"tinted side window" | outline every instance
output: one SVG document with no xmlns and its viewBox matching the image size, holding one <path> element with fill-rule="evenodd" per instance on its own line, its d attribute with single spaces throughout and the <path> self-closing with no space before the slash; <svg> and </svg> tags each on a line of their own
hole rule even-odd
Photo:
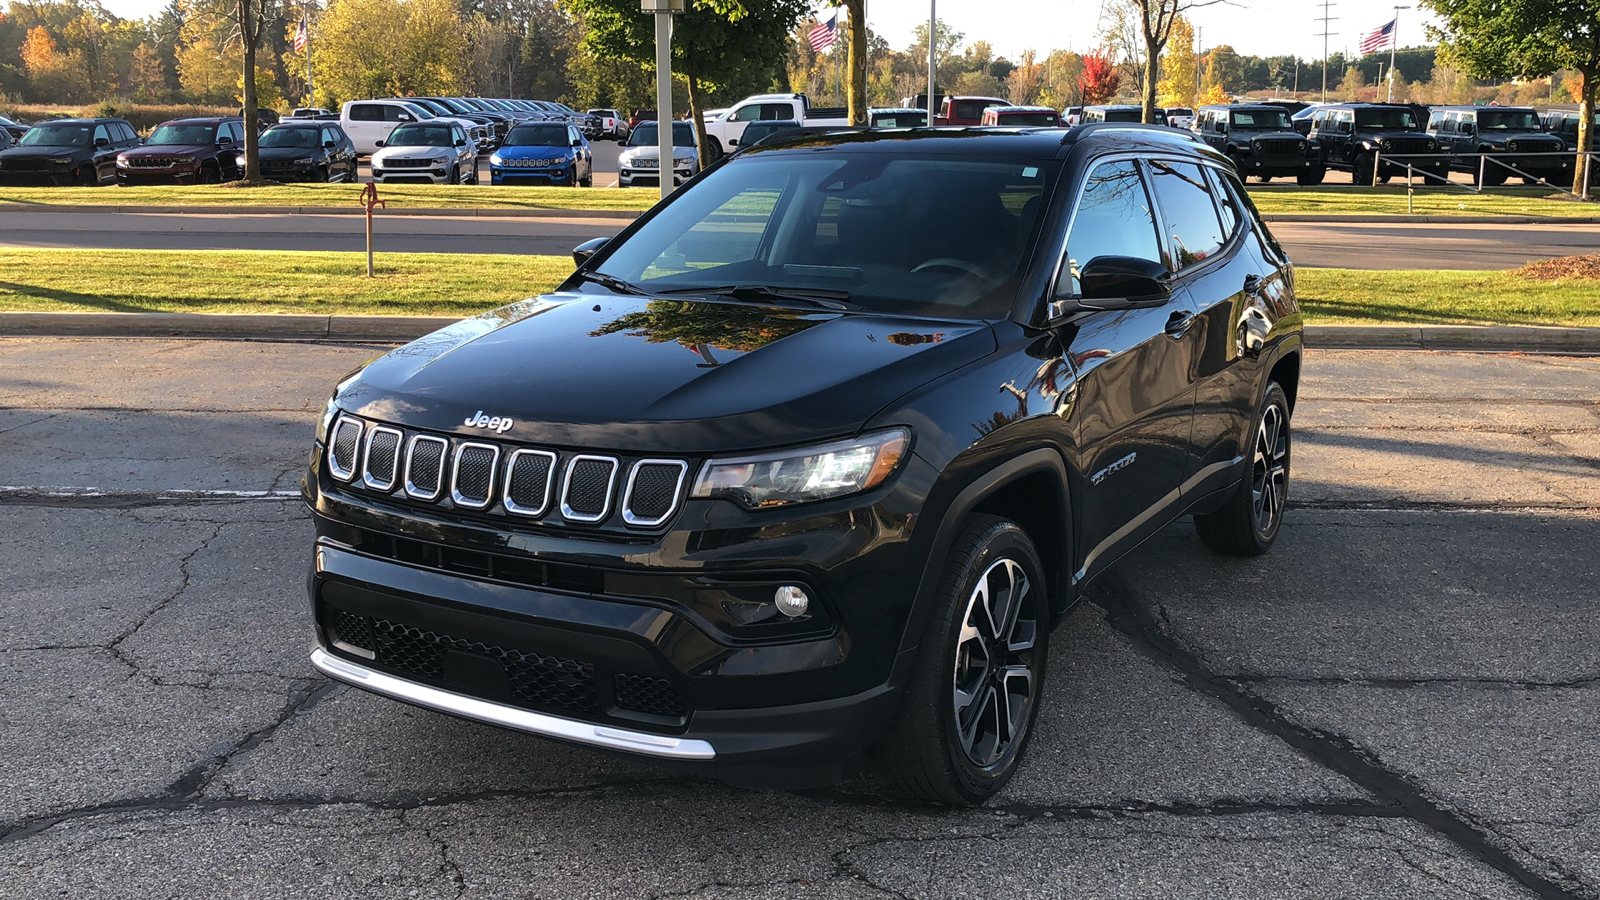
<svg viewBox="0 0 1600 900">
<path fill-rule="evenodd" d="M 1153 185 L 1164 222 L 1164 233 L 1172 243 L 1173 254 L 1179 270 L 1198 264 L 1208 258 L 1221 248 L 1224 238 L 1213 197 L 1199 166 L 1189 163 L 1152 161 Z"/>
<path fill-rule="evenodd" d="M 1211 189 L 1218 202 L 1217 206 L 1221 217 L 1224 236 L 1232 236 L 1242 217 L 1234 199 L 1225 188 L 1226 176 L 1216 169 L 1208 166 L 1204 168 Z"/>
<path fill-rule="evenodd" d="M 384 121 L 391 122 L 397 122 L 402 121 L 402 115 L 412 119 L 419 118 L 408 110 L 398 105 L 387 105 L 380 107 L 382 112 Z"/>
<path fill-rule="evenodd" d="M 754 121 L 758 119 L 760 115 L 761 107 L 759 104 L 752 104 L 737 110 L 730 118 L 731 121 L 744 122 Z"/>
<path fill-rule="evenodd" d="M 118 127 L 122 134 L 122 141 L 129 143 L 133 143 L 137 142 L 138 138 L 136 133 L 131 126 L 125 123 L 119 123 Z"/>
<path fill-rule="evenodd" d="M 1075 295 L 1079 294 L 1078 275 L 1082 267 L 1095 258 L 1103 256 L 1124 256 L 1162 262 L 1151 204 L 1135 163 L 1123 161 L 1097 166 L 1088 177 L 1072 223 L 1066 250 L 1066 264 L 1058 290 Z"/>
<path fill-rule="evenodd" d="M 351 106 L 348 117 L 353 121 L 382 121 L 382 107 L 370 104 L 356 104 Z"/>
</svg>

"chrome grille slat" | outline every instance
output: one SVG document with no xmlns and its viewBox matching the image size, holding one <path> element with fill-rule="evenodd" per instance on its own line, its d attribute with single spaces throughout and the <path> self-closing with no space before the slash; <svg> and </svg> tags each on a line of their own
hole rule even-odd
<svg viewBox="0 0 1600 900">
<path fill-rule="evenodd" d="M 556 453 L 542 450 L 519 449 L 510 455 L 504 477 L 502 504 L 508 512 L 526 516 L 540 516 L 549 510 L 557 461 Z"/>
<path fill-rule="evenodd" d="M 364 485 L 375 490 L 390 491 L 396 484 L 400 449 L 403 438 L 402 433 L 396 429 L 384 426 L 376 426 L 368 430 L 364 447 L 362 465 L 362 480 Z"/>
<path fill-rule="evenodd" d="M 327 460 L 330 474 L 336 479 L 343 482 L 351 481 L 356 473 L 363 429 L 363 424 L 359 420 L 341 417 L 332 428 L 328 442 L 328 451 Z"/>
<path fill-rule="evenodd" d="M 676 510 L 688 467 L 684 461 L 665 459 L 643 459 L 632 465 L 624 492 L 623 518 L 628 525 L 652 527 L 665 522 Z"/>
<path fill-rule="evenodd" d="M 465 508 L 480 509 L 487 507 L 493 498 L 493 488 L 500 450 L 497 445 L 473 442 L 463 442 L 457 446 L 452 469 L 451 490 L 451 499 L 457 505 Z"/>
<path fill-rule="evenodd" d="M 436 500 L 441 494 L 444 478 L 444 469 L 448 454 L 448 442 L 441 438 L 417 434 L 410 440 L 407 451 L 405 490 L 408 496 L 421 500 Z"/>
<path fill-rule="evenodd" d="M 610 512 L 619 462 L 615 457 L 586 454 L 578 454 L 569 459 L 564 473 L 560 507 L 563 517 L 570 521 L 585 523 L 596 523 L 604 520 Z"/>
</svg>

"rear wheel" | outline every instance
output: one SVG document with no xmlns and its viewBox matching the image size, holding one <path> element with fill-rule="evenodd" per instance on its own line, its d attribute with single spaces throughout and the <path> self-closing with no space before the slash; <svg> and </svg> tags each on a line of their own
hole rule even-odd
<svg viewBox="0 0 1600 900">
<path fill-rule="evenodd" d="M 1194 515 L 1195 527 L 1203 542 L 1216 553 L 1240 556 L 1260 555 L 1270 549 L 1280 529 L 1286 504 L 1290 461 L 1290 422 L 1287 398 L 1281 386 L 1271 382 L 1255 418 L 1255 429 L 1249 453 L 1251 465 L 1246 483 L 1240 485 L 1238 493 L 1215 513 Z"/>
<path fill-rule="evenodd" d="M 1016 770 L 1032 732 L 1044 683 L 1048 644 L 1049 604 L 1042 565 L 1031 539 L 1013 521 L 989 515 L 971 515 L 950 550 L 934 606 L 925 625 L 913 679 L 880 754 L 890 779 L 904 792 L 930 802 L 961 805 L 981 804 L 1005 785 Z"/>
<path fill-rule="evenodd" d="M 1297 183 L 1302 186 L 1311 186 L 1320 185 L 1323 181 L 1325 177 L 1325 168 L 1320 165 L 1315 166 L 1315 167 L 1302 172 L 1297 177 Z"/>
</svg>

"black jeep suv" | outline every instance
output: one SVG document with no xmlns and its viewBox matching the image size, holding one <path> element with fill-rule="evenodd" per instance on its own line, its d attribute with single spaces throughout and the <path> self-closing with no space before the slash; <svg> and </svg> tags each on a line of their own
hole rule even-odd
<svg viewBox="0 0 1600 900">
<path fill-rule="evenodd" d="M 1007 132 L 856 132 L 760 144 L 720 161 L 612 239 L 578 247 L 579 267 L 556 291 L 455 324 L 373 361 L 338 384 L 321 419 L 304 488 L 317 532 L 309 589 L 316 630 L 313 664 L 330 677 L 410 703 L 523 731 L 693 767 L 737 783 L 792 787 L 840 781 L 872 750 L 903 789 L 936 802 L 980 803 L 1013 775 L 1044 696 L 1050 631 L 1091 581 L 1132 548 L 1186 512 L 1215 551 L 1254 556 L 1272 546 L 1283 519 L 1302 342 L 1292 267 L 1256 213 L 1227 159 L 1186 134 L 1162 127 L 1106 125 Z"/>
<path fill-rule="evenodd" d="M 129 123 L 121 119 L 102 118 L 48 120 L 34 125 L 9 149 L 0 151 L 0 185 L 69 185 L 96 186 L 115 180 L 117 156 L 121 151 L 139 146 L 139 138 Z"/>
<path fill-rule="evenodd" d="M 1319 144 L 1323 159 L 1328 168 L 1351 171 L 1356 185 L 1371 185 L 1376 181 L 1384 184 L 1393 176 L 1406 177 L 1409 164 L 1418 180 L 1434 185 L 1448 181 L 1449 163 L 1435 140 L 1422 130 L 1422 124 L 1411 107 L 1403 104 L 1345 103 L 1321 106 L 1313 113 L 1308 137 Z"/>
<path fill-rule="evenodd" d="M 1442 152 L 1449 153 L 1452 169 L 1469 173 L 1485 186 L 1501 185 L 1511 176 L 1520 176 L 1525 183 L 1532 184 L 1544 179 L 1563 187 L 1571 185 L 1574 160 L 1565 154 L 1563 140 L 1545 133 L 1538 114 L 1532 107 L 1491 107 L 1457 106 L 1434 108 L 1430 114 L 1427 130 L 1437 141 Z"/>
<path fill-rule="evenodd" d="M 1262 104 L 1258 105 L 1221 105 L 1202 107 L 1197 111 L 1194 129 L 1207 143 L 1226 154 L 1233 162 L 1241 177 L 1258 176 L 1264 183 L 1275 177 L 1294 177 L 1300 185 L 1318 185 L 1324 180 L 1325 168 L 1318 144 L 1301 136 L 1291 123 L 1289 111 L 1278 105 Z"/>
</svg>

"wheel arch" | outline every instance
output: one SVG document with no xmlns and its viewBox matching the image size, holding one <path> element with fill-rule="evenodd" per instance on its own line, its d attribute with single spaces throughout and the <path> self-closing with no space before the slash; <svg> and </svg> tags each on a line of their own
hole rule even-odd
<svg viewBox="0 0 1600 900">
<path fill-rule="evenodd" d="M 1277 382 L 1285 392 L 1291 415 L 1295 408 L 1302 364 L 1300 348 L 1297 346 L 1282 353 L 1273 363 L 1268 373 L 1267 379 L 1268 383 Z M 1266 387 L 1265 383 L 1262 388 L 1263 393 Z"/>
<path fill-rule="evenodd" d="M 1063 613 L 1075 597 L 1075 564 L 1073 483 L 1059 451 L 1041 446 L 989 467 L 969 481 L 940 514 L 938 527 L 922 569 L 911 613 L 907 618 L 890 684 L 903 685 L 914 665 L 924 625 L 943 575 L 943 564 L 968 515 L 981 512 L 1013 520 L 1028 534 L 1045 565 L 1053 613 Z"/>
</svg>

